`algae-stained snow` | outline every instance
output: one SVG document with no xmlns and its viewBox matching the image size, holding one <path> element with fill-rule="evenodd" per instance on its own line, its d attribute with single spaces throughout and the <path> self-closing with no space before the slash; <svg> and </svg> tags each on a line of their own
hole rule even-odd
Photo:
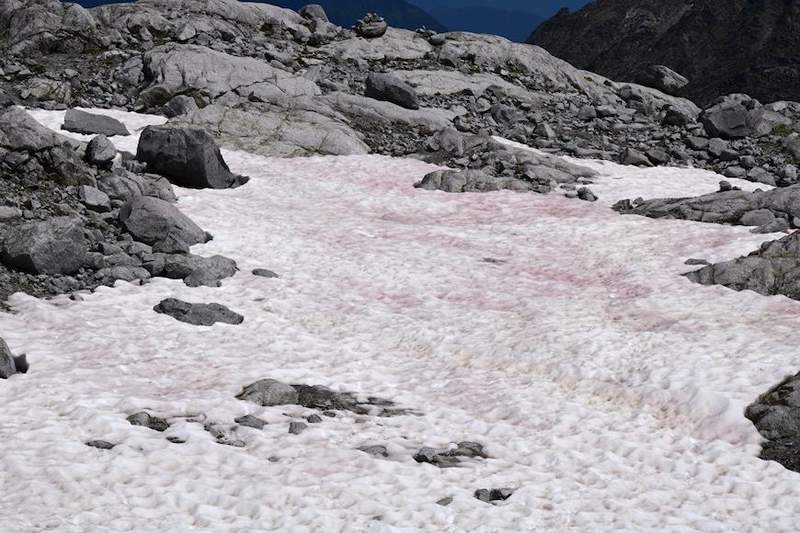
<svg viewBox="0 0 800 533">
<path fill-rule="evenodd" d="M 157 279 L 141 287 L 122 283 L 76 300 L 41 301 L 19 294 L 11 299 L 17 314 L 0 314 L 0 330 L 14 352 L 28 352 L 31 371 L 1 383 L 0 529 L 22 532 L 191 531 L 794 531 L 800 505 L 797 475 L 757 458 L 759 438 L 742 413 L 744 406 L 785 374 L 797 371 L 800 302 L 692 284 L 680 276 L 689 257 L 716 261 L 745 254 L 772 236 L 752 235 L 747 228 L 619 216 L 608 205 L 623 197 L 697 194 L 715 190 L 719 177 L 699 170 L 634 169 L 592 162 L 603 175 L 592 188 L 602 200 L 591 204 L 552 195 L 500 193 L 455 195 L 416 190 L 411 185 L 433 168 L 417 161 L 370 156 L 278 160 L 225 151 L 232 171 L 252 176 L 247 186 L 227 191 L 178 189 L 180 208 L 216 238 L 193 251 L 234 257 L 242 270 L 220 288 L 188 288 L 179 281 Z M 312 412 L 296 406 L 264 408 L 234 399 L 243 386 L 266 376 L 294 383 L 313 383 L 392 399 L 422 415 L 380 418 L 350 414 L 324 420 L 299 435 L 288 434 L 289 421 Z M 246 317 L 240 326 L 192 327 L 153 312 L 152 306 L 167 297 L 224 304 Z M 414 462 L 412 455 L 420 446 L 442 446 L 470 439 L 484 444 L 492 458 L 445 470 Z M 191 418 L 227 424 L 247 413 L 271 422 L 263 430 L 237 429 L 245 449 L 220 445 Z M 166 434 L 129 425 L 125 416 L 145 408 L 173 422 Z M 515 495 L 495 507 L 472 497 L 477 488 L 514 487 Z M 114 112 L 133 130 L 163 119 Z M 390 457 L 378 459 L 355 449 L 368 444 L 385 444 Z M 36 118 L 57 129 L 63 114 L 38 111 Z M 108 452 L 83 445 L 94 438 L 119 444 Z M 278 272 L 280 279 L 257 278 L 249 272 L 261 266 Z M 113 140 L 123 149 L 135 151 L 136 135 Z M 185 437 L 186 444 L 171 444 L 166 436 Z M 452 496 L 449 507 L 435 502 Z"/>
</svg>

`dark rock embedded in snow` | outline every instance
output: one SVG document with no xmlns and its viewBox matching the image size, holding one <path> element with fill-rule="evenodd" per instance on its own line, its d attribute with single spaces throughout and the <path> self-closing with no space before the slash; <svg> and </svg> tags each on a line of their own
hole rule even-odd
<svg viewBox="0 0 800 533">
<path fill-rule="evenodd" d="M 79 219 L 68 217 L 56 217 L 45 221 L 21 223 L 5 228 L 0 255 L 0 260 L 7 265 L 33 274 L 72 274 L 78 271 L 83 264 L 88 250 L 82 223 Z"/>
<path fill-rule="evenodd" d="M 232 311 L 227 307 L 217 303 L 202 304 L 200 303 L 191 303 L 172 298 L 169 298 L 162 301 L 153 308 L 157 313 L 165 314 L 174 318 L 177 320 L 194 325 L 209 326 L 216 324 L 218 322 L 235 325 L 241 324 L 244 320 L 244 317 Z"/>
<path fill-rule="evenodd" d="M 382 445 L 368 445 L 357 448 L 358 450 L 373 456 L 378 457 L 388 457 L 388 452 L 386 447 Z"/>
<path fill-rule="evenodd" d="M 164 241 L 169 238 L 182 240 L 188 246 L 206 242 L 206 233 L 173 205 L 163 200 L 148 196 L 138 196 L 121 208 L 119 217 L 127 231 L 139 241 L 151 245 Z"/>
<path fill-rule="evenodd" d="M 238 424 L 247 427 L 249 427 L 260 430 L 269 423 L 253 415 L 245 415 L 240 417 L 235 418 L 234 421 Z"/>
<path fill-rule="evenodd" d="M 311 424 L 321 423 L 323 421 L 321 417 L 320 416 L 316 414 L 311 414 L 313 415 L 309 415 L 306 419 L 307 422 Z"/>
<path fill-rule="evenodd" d="M 231 428 L 221 424 L 211 423 L 206 423 L 204 426 L 204 430 L 214 437 L 218 444 L 240 448 L 245 447 L 245 442 L 235 437 L 235 428 Z"/>
<path fill-rule="evenodd" d="M 450 505 L 453 501 L 453 497 L 446 497 L 437 501 L 436 504 L 442 506 L 446 506 Z"/>
<path fill-rule="evenodd" d="M 238 399 L 248 401 L 264 406 L 270 406 L 296 404 L 298 400 L 298 394 L 294 387 L 276 380 L 270 379 L 263 379 L 246 386 L 236 397 Z"/>
<path fill-rule="evenodd" d="M 210 188 L 219 189 L 235 187 L 245 184 L 248 178 L 231 173 L 221 154 L 216 142 L 206 131 L 200 128 L 180 128 L 164 126 L 148 126 L 142 131 L 135 159 L 147 164 L 148 171 L 165 176 L 172 182 L 181 186 L 195 188 Z"/>
<path fill-rule="evenodd" d="M 139 412 L 127 417 L 127 421 L 132 425 L 137 426 L 142 426 L 160 432 L 166 431 L 171 426 L 165 419 L 151 415 L 145 412 Z"/>
<path fill-rule="evenodd" d="M 312 386 L 301 384 L 289 385 L 273 379 L 262 379 L 244 387 L 236 398 L 256 403 L 263 406 L 287 405 L 291 404 L 300 405 L 307 408 L 321 410 L 327 417 L 329 411 L 338 410 L 350 411 L 359 414 L 375 414 L 379 416 L 395 416 L 409 414 L 409 410 L 394 407 L 394 402 L 384 399 L 370 396 L 364 401 L 360 401 L 353 392 L 338 392 L 321 385 Z"/>
<path fill-rule="evenodd" d="M 279 275 L 272 271 L 267 269 L 261 268 L 257 268 L 252 271 L 252 274 L 256 276 L 268 278 L 278 278 Z"/>
<path fill-rule="evenodd" d="M 377 73 L 371 73 L 366 77 L 365 96 L 378 100 L 387 101 L 408 109 L 416 110 L 420 107 L 417 95 L 414 89 L 409 85 L 391 74 Z"/>
<path fill-rule="evenodd" d="M 501 488 L 497 489 L 479 489 L 475 491 L 474 495 L 476 499 L 488 503 L 496 501 L 502 501 L 506 500 L 513 495 L 515 489 L 507 488 Z"/>
<path fill-rule="evenodd" d="M 216 287 L 221 285 L 221 280 L 233 276 L 237 271 L 236 262 L 223 256 L 202 257 L 194 254 L 178 253 L 152 253 L 143 255 L 143 266 L 153 276 L 164 277 L 172 279 L 182 279 L 187 286 L 194 287 L 203 286 Z"/>
<path fill-rule="evenodd" d="M 309 426 L 305 423 L 292 421 L 294 422 L 290 422 L 289 429 L 289 434 L 299 434 L 306 430 Z"/>
<path fill-rule="evenodd" d="M 75 133 L 96 135 L 101 134 L 108 137 L 118 135 L 130 135 L 124 124 L 114 118 L 103 115 L 95 114 L 75 109 L 69 109 L 66 113 L 62 129 Z"/>
<path fill-rule="evenodd" d="M 423 447 L 412 457 L 419 463 L 427 463 L 432 464 L 441 468 L 455 467 L 460 465 L 462 458 L 488 458 L 481 444 L 469 441 L 464 441 L 457 444 L 456 448 L 443 450 L 429 447 Z"/>
<path fill-rule="evenodd" d="M 745 415 L 755 426 L 761 435 L 768 440 L 762 444 L 761 458 L 778 462 L 788 469 L 800 472 L 800 373 L 786 378 L 763 394 L 745 410 Z"/>
<path fill-rule="evenodd" d="M 103 450 L 108 450 L 112 449 L 116 446 L 108 441 L 100 440 L 93 440 L 86 442 L 87 446 Z"/>
</svg>

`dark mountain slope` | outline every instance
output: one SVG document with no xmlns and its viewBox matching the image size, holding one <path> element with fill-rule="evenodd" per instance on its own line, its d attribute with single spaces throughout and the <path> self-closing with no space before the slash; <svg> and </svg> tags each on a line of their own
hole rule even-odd
<svg viewBox="0 0 800 533">
<path fill-rule="evenodd" d="M 538 27 L 527 40 L 578 66 L 617 79 L 637 79 L 649 64 L 665 64 L 690 79 L 687 94 L 700 103 L 707 103 L 718 95 L 733 92 L 744 92 L 764 102 L 785 99 L 800 100 L 800 0 L 681 0 L 666 2 L 662 0 L 598 0 L 576 12 L 562 11 Z"/>
</svg>

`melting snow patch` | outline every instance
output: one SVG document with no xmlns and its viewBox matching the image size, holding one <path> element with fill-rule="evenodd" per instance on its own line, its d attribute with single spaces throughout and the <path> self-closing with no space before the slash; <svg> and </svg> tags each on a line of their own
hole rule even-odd
<svg viewBox="0 0 800 533">
<path fill-rule="evenodd" d="M 796 367 L 798 301 L 695 285 L 680 276 L 687 258 L 728 259 L 754 250 L 764 239 L 745 228 L 620 216 L 607 207 L 621 197 L 687 195 L 715 190 L 720 176 L 694 170 L 626 168 L 591 162 L 602 174 L 591 187 L 601 200 L 590 204 L 551 194 L 449 194 L 416 190 L 411 185 L 434 168 L 418 161 L 369 156 L 271 159 L 235 152 L 223 153 L 233 171 L 253 177 L 245 187 L 225 191 L 177 189 L 182 210 L 216 237 L 197 251 L 235 258 L 242 271 L 218 288 L 189 288 L 179 281 L 157 279 L 141 287 L 121 282 L 75 301 L 12 297 L 16 314 L 0 314 L 0 329 L 13 351 L 26 351 L 35 371 L 1 383 L 3 459 L 0 474 L 0 522 L 7 531 L 488 531 L 795 531 L 798 506 L 798 475 L 756 458 L 759 437 L 741 412 L 746 404 Z M 264 406 L 234 398 L 244 385 L 266 378 L 375 395 L 420 409 L 419 415 L 383 417 L 340 411 L 291 434 L 288 428 L 316 412 L 300 405 Z M 199 327 L 165 319 L 151 310 L 164 298 L 221 303 L 247 317 L 241 325 Z M 421 446 L 447 450 L 464 441 L 481 443 L 488 455 L 444 470 L 412 459 Z M 128 424 L 126 417 L 140 411 L 170 420 L 164 433 Z M 162 119 L 114 111 L 132 132 Z M 266 423 L 235 428 L 235 445 L 225 447 L 233 421 L 248 415 Z M 36 111 L 37 119 L 56 128 L 64 113 Z M 266 267 L 282 274 L 268 283 L 249 272 Z M 135 136 L 112 139 L 121 148 L 135 152 Z M 91 449 L 84 443 L 101 439 L 115 445 L 111 450 Z"/>
</svg>

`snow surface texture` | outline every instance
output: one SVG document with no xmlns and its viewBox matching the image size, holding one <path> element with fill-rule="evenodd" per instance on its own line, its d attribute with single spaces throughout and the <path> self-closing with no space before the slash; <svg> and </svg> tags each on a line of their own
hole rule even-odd
<svg viewBox="0 0 800 533">
<path fill-rule="evenodd" d="M 800 502 L 797 474 L 757 459 L 759 437 L 742 414 L 745 405 L 796 367 L 798 301 L 692 284 L 680 276 L 690 256 L 716 261 L 743 255 L 774 236 L 753 235 L 745 228 L 617 215 L 607 206 L 623 197 L 697 194 L 716 190 L 719 176 L 700 171 L 665 168 L 644 170 L 585 160 L 604 175 L 591 187 L 602 200 L 592 204 L 550 195 L 510 193 L 452 194 L 416 190 L 411 185 L 434 167 L 419 162 L 373 156 L 272 159 L 224 151 L 232 170 L 252 177 L 247 186 L 227 191 L 178 189 L 180 208 L 216 238 L 192 251 L 228 255 L 243 269 L 220 288 L 187 288 L 182 282 L 157 278 L 142 288 L 122 282 L 74 302 L 62 297 L 47 302 L 19 294 L 10 299 L 17 314 L 0 314 L 0 331 L 15 352 L 28 352 L 31 372 L 0 383 L 2 458 L 0 469 L 0 529 L 18 532 L 196 531 L 455 532 L 534 531 L 795 531 Z M 244 386 L 264 376 L 390 398 L 423 415 L 379 418 L 349 414 L 315 424 L 298 436 L 287 433 L 290 417 L 311 414 L 299 406 L 264 408 L 233 398 Z M 221 303 L 246 316 L 241 326 L 192 327 L 151 311 L 165 297 Z M 483 442 L 492 458 L 445 470 L 414 462 L 411 456 L 421 445 L 444 446 L 465 439 Z M 263 431 L 241 427 L 236 434 L 246 448 L 219 445 L 189 415 L 227 424 L 248 412 L 270 421 Z M 174 424 L 165 434 L 129 425 L 124 417 L 145 408 Z M 494 506 L 474 499 L 475 488 L 515 487 L 513 497 Z M 133 129 L 164 119 L 110 112 Z M 385 443 L 391 456 L 377 459 L 354 448 Z M 63 114 L 36 111 L 36 118 L 57 129 Z M 94 438 L 119 444 L 108 452 L 83 445 Z M 251 276 L 254 267 L 275 269 L 280 280 Z M 135 150 L 136 136 L 113 139 L 122 149 Z M 186 444 L 171 444 L 166 436 L 186 437 Z M 447 495 L 455 499 L 446 507 L 434 503 Z"/>
</svg>

